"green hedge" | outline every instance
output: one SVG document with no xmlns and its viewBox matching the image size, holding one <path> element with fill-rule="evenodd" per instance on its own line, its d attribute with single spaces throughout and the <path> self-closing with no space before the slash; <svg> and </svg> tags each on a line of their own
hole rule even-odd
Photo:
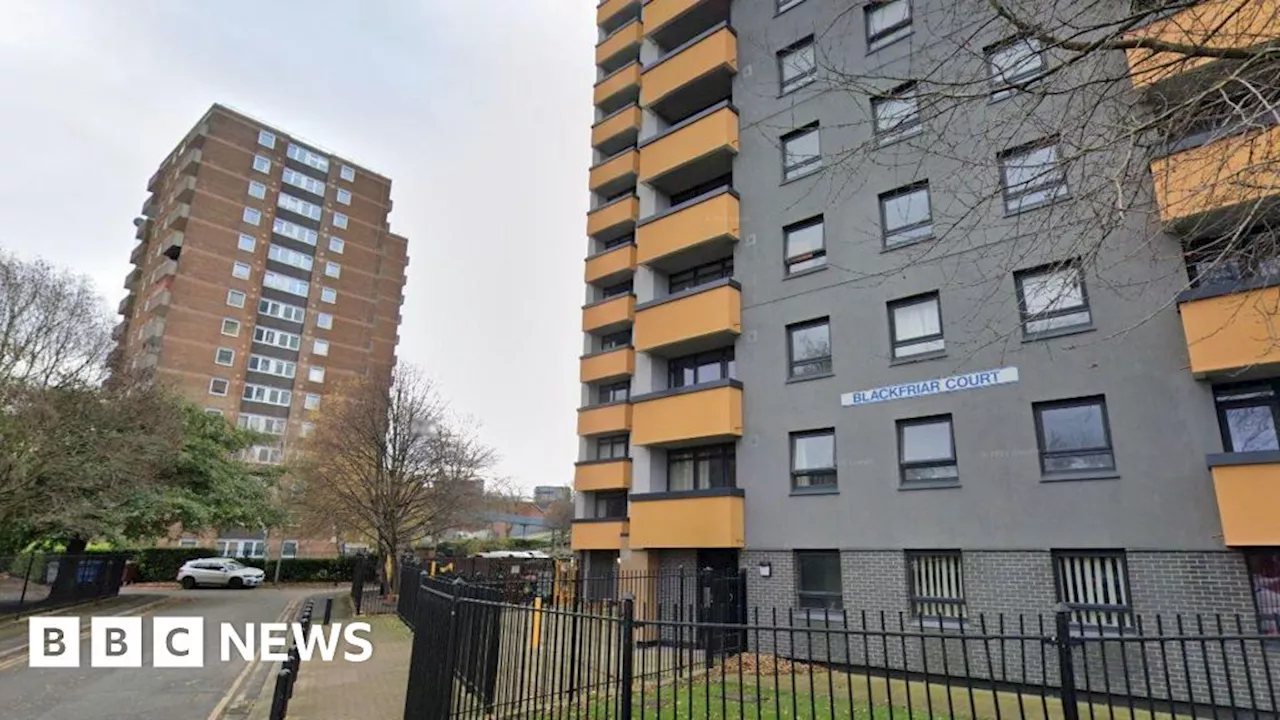
<svg viewBox="0 0 1280 720">
<path fill-rule="evenodd" d="M 132 551 L 133 558 L 137 571 L 136 581 L 141 582 L 153 582 L 174 581 L 181 566 L 187 561 L 201 558 L 218 557 L 217 549 L 207 548 L 147 548 Z"/>
<path fill-rule="evenodd" d="M 353 573 L 355 556 L 317 559 L 306 558 L 284 559 L 280 568 L 279 581 L 284 582 L 351 582 Z M 243 559 L 239 559 L 244 564 L 263 569 L 268 581 L 275 581 L 276 559 Z"/>
</svg>

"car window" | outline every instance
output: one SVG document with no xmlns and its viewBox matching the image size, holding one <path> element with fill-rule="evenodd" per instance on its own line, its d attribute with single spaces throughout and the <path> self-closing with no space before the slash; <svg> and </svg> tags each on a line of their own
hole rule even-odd
<svg viewBox="0 0 1280 720">
<path fill-rule="evenodd" d="M 230 571 L 234 571 L 245 568 L 245 566 L 235 561 L 229 561 L 225 563 L 226 569 Z"/>
</svg>

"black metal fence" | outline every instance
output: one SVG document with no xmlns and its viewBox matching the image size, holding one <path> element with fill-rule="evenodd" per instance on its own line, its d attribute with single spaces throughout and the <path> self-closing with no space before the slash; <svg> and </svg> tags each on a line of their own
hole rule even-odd
<svg viewBox="0 0 1280 720">
<path fill-rule="evenodd" d="M 95 554 L 73 555 L 46 553 L 27 553 L 15 556 L 0 556 L 0 615 L 35 612 L 117 595 L 124 578 L 127 554 Z"/>
<path fill-rule="evenodd" d="M 350 592 L 354 615 L 370 615 L 389 614 L 396 611 L 396 601 L 392 594 L 392 583 L 389 578 L 380 578 L 381 559 L 377 556 L 362 555 L 355 557 Z"/>
<path fill-rule="evenodd" d="M 287 716 L 289 702 L 292 698 L 301 665 L 301 654 L 296 645 L 296 639 L 290 639 L 290 646 L 287 651 L 287 660 L 283 662 L 277 672 L 272 692 L 269 720 L 284 720 Z M 304 636 L 309 634 L 313 621 L 314 601 L 309 599 L 300 609 L 297 620 L 301 625 Z M 325 622 L 329 620 L 326 613 Z"/>
<path fill-rule="evenodd" d="M 736 598 L 684 607 L 653 602 L 657 591 L 621 600 L 588 601 L 580 594 L 568 605 L 551 602 L 506 602 L 495 588 L 425 578 L 400 609 L 416 627 L 405 720 L 520 716 L 530 718 L 858 718 L 933 717 L 1004 718 L 1275 717 L 1280 709 L 1280 646 L 1255 617 L 1208 615 L 1133 618 L 1126 627 L 1105 628 L 1077 626 L 1068 610 L 1049 615 L 979 616 L 961 620 L 845 610 L 748 609 Z M 698 600 L 716 599 L 704 589 Z"/>
</svg>

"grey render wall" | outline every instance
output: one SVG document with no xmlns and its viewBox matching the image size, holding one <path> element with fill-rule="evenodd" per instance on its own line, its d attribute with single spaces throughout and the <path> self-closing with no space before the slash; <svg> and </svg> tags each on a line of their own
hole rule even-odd
<svg viewBox="0 0 1280 720">
<path fill-rule="evenodd" d="M 1062 203 L 1006 218 L 999 202 L 989 202 L 975 218 L 960 218 L 972 197 L 999 189 L 995 153 L 1039 136 L 1031 123 L 1012 124 L 1005 147 L 984 146 L 977 128 L 957 121 L 997 122 L 1003 113 L 1019 113 L 1019 99 L 986 105 L 933 127 L 926 112 L 926 134 L 800 180 L 781 184 L 779 135 L 817 119 L 829 164 L 868 139 L 868 100 L 864 95 L 831 89 L 824 82 L 779 98 L 775 52 L 810 33 L 819 35 L 819 57 L 840 62 L 887 62 L 885 73 L 908 78 L 914 65 L 908 54 L 928 41 L 924 30 L 866 59 L 861 14 L 841 0 L 808 0 L 775 18 L 771 2 L 734 3 L 740 70 L 733 93 L 741 114 L 741 150 L 733 171 L 742 202 L 742 239 L 735 253 L 735 274 L 742 284 L 743 334 L 738 343 L 738 376 L 744 384 L 744 435 L 738 450 L 738 484 L 746 490 L 747 548 L 990 549 L 1107 548 L 1221 550 L 1221 530 L 1205 455 L 1220 450 L 1210 388 L 1192 379 L 1177 310 L 1169 301 L 1186 281 L 1176 241 L 1156 233 L 1145 214 L 1125 220 L 1142 248 L 1126 247 L 1124 233 L 1108 241 L 1086 273 L 1094 330 L 1055 339 L 1022 342 L 1012 271 L 1072 257 L 1096 229 Z M 1042 483 L 1031 403 L 1092 395 L 1106 397 L 1118 479 Z M 953 415 L 961 488 L 899 491 L 895 420 L 946 413 Z M 886 301 L 940 289 L 947 357 L 891 367 Z M 877 194 L 922 179 L 930 180 L 935 227 L 944 239 L 886 252 L 881 250 Z M 1020 382 L 994 388 L 848 408 L 840 407 L 840 393 L 1005 366 L 1018 367 Z M 839 495 L 790 496 L 788 432 L 836 428 Z M 829 316 L 835 376 L 798 383 L 786 383 L 786 325 Z M 825 213 L 828 265 L 821 271 L 784 280 L 782 226 Z M 969 152 L 982 167 L 919 152 L 932 133 L 944 134 L 955 152 Z M 1070 169 L 1069 186 L 1099 166 Z M 1035 112 L 1053 114 L 1052 104 Z"/>
</svg>

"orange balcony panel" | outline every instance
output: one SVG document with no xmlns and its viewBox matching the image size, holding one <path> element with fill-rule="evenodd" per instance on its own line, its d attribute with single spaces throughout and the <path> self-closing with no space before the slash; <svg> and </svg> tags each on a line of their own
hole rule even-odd
<svg viewBox="0 0 1280 720">
<path fill-rule="evenodd" d="M 706 0 L 651 0 L 645 4 L 643 13 L 646 29 L 646 34 L 651 35 L 655 32 L 665 27 L 672 21 L 678 18 L 702 4 Z"/>
<path fill-rule="evenodd" d="M 741 548 L 745 545 L 744 522 L 744 497 L 741 489 L 729 488 L 721 490 L 631 495 L 629 511 L 630 532 L 629 546 L 636 549 L 719 548 Z"/>
<path fill-rule="evenodd" d="M 582 357 L 580 361 L 580 382 L 587 383 L 616 378 L 633 376 L 635 368 L 635 351 L 631 348 L 620 348 L 614 350 Z"/>
<path fill-rule="evenodd" d="M 571 536 L 571 549 L 575 551 L 586 550 L 620 550 L 623 546 L 623 539 L 628 535 L 628 521 L 624 519 L 616 520 L 575 520 L 572 525 Z"/>
<path fill-rule="evenodd" d="M 603 461 L 589 461 L 577 463 L 575 467 L 574 488 L 577 492 L 619 490 L 631 489 L 631 460 L 626 458 Z"/>
<path fill-rule="evenodd" d="M 618 154 L 591 168 L 589 176 L 589 187 L 592 191 L 601 192 L 603 188 L 611 186 L 617 187 L 634 186 L 639 167 L 639 153 L 635 150 L 629 150 Z"/>
<path fill-rule="evenodd" d="M 634 196 L 628 196 L 597 208 L 588 214 L 587 233 L 591 236 L 596 236 L 622 229 L 633 227 L 638 218 L 639 206 L 638 199 Z"/>
<path fill-rule="evenodd" d="M 742 390 L 738 381 L 727 380 L 671 391 L 666 391 L 633 398 L 633 427 L 630 441 L 637 446 L 657 446 L 690 441 L 730 440 L 742 436 Z"/>
<path fill-rule="evenodd" d="M 699 79 L 716 72 L 736 73 L 738 68 L 737 47 L 737 37 L 730 28 L 725 27 L 704 38 L 693 45 L 653 65 L 643 73 L 641 91 L 641 105 L 648 106 Z"/>
<path fill-rule="evenodd" d="M 703 158 L 720 153 L 737 154 L 739 147 L 739 118 L 735 109 L 725 104 L 718 109 L 683 125 L 679 125 L 640 148 L 640 181 L 648 181 L 660 177 Z"/>
<path fill-rule="evenodd" d="M 1254 368 L 1280 367 L 1280 286 L 1252 290 L 1184 301 L 1179 307 L 1189 354 L 1191 372 L 1200 378 L 1212 378 Z"/>
<path fill-rule="evenodd" d="M 1251 203 L 1280 195 L 1280 174 L 1275 171 L 1280 158 L 1280 125 L 1223 138 L 1199 147 L 1186 150 L 1154 161 L 1151 168 L 1162 220 L 1168 225 L 1175 225 L 1244 203 Z"/>
<path fill-rule="evenodd" d="M 646 352 L 666 347 L 715 338 L 729 339 L 741 333 L 741 295 L 737 285 L 732 279 L 699 288 L 687 295 L 683 293 L 646 304 L 637 309 L 635 316 L 634 345 L 637 350 Z"/>
<path fill-rule="evenodd" d="M 630 403 L 624 402 L 580 408 L 578 412 L 578 435 L 585 437 L 613 433 L 625 432 L 630 430 L 632 422 L 632 407 Z"/>
<path fill-rule="evenodd" d="M 613 143 L 620 143 L 631 144 L 627 141 L 638 135 L 641 124 L 642 114 L 638 105 L 631 105 L 609 116 L 592 127 L 592 143 L 593 147 L 609 146 Z"/>
<path fill-rule="evenodd" d="M 633 90 L 638 91 L 641 76 L 640 63 L 633 62 L 611 74 L 596 84 L 593 97 L 596 105 L 603 105 L 612 98 L 622 93 Z"/>
<path fill-rule="evenodd" d="M 604 279 L 619 276 L 633 272 L 636 266 L 637 256 L 636 244 L 628 243 L 588 257 L 585 263 L 585 282 L 592 283 Z"/>
<path fill-rule="evenodd" d="M 1211 471 L 1226 546 L 1280 546 L 1280 524 L 1276 517 L 1276 509 L 1280 507 L 1280 458 L 1273 452 L 1255 453 L 1228 453 L 1210 456 Z"/>
<path fill-rule="evenodd" d="M 643 25 L 637 21 L 628 23 L 611 34 L 597 45 L 595 59 L 597 65 L 604 65 L 616 57 L 627 52 L 635 52 L 642 41 L 643 35 Z"/>
<path fill-rule="evenodd" d="M 1128 34 L 1129 39 L 1148 38 L 1173 44 L 1220 49 L 1251 49 L 1280 38 L 1280 0 L 1208 0 L 1151 23 Z M 1191 57 L 1179 53 L 1137 48 L 1126 51 L 1134 85 L 1139 88 L 1152 86 L 1202 66 L 1215 62 L 1216 58 L 1199 56 Z"/>
<path fill-rule="evenodd" d="M 696 199 L 690 203 L 641 222 L 636 231 L 637 262 L 647 264 L 712 242 L 724 240 L 735 242 L 740 238 L 740 204 L 736 193 L 726 190 L 709 197 Z"/>
<path fill-rule="evenodd" d="M 583 331 L 588 332 L 612 326 L 626 324 L 634 321 L 635 309 L 635 296 L 627 294 L 619 296 L 585 306 L 583 310 Z"/>
</svg>

